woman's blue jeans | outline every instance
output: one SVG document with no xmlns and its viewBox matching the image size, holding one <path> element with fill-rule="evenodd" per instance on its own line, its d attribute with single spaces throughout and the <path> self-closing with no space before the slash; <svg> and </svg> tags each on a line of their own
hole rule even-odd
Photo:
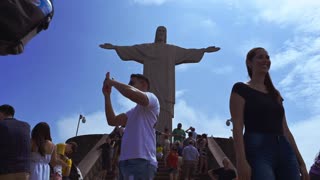
<svg viewBox="0 0 320 180">
<path fill-rule="evenodd" d="M 244 138 L 246 157 L 248 162 L 251 167 L 252 175 L 251 180 L 300 180 L 300 174 L 299 165 L 295 154 L 292 147 L 285 136 L 281 135 L 268 134 L 258 133 L 245 133 Z"/>
</svg>

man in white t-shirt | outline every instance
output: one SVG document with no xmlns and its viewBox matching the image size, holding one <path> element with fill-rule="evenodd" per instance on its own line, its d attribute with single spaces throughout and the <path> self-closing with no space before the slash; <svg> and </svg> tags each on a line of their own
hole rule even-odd
<svg viewBox="0 0 320 180">
<path fill-rule="evenodd" d="M 120 179 L 153 179 L 157 170 L 156 149 L 156 142 L 155 127 L 160 110 L 159 102 L 156 96 L 148 91 L 150 87 L 149 80 L 144 76 L 140 74 L 132 74 L 130 80 L 129 85 L 124 84 L 110 78 L 110 73 L 108 72 L 104 81 L 103 88 L 102 90 L 105 98 L 105 110 L 107 121 L 110 126 L 126 126 L 126 128 L 122 138 L 119 167 L 120 171 Z M 115 115 L 111 102 L 110 94 L 112 86 L 116 89 L 124 96 L 138 104 L 126 113 L 122 113 L 118 115 Z"/>
</svg>

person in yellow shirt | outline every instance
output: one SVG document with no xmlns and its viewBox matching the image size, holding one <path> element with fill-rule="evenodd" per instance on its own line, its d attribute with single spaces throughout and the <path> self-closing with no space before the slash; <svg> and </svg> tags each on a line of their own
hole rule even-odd
<svg viewBox="0 0 320 180">
<path fill-rule="evenodd" d="M 159 144 L 157 144 L 156 151 L 156 157 L 158 160 L 162 159 L 163 155 L 163 147 Z"/>
<path fill-rule="evenodd" d="M 73 142 L 69 142 L 67 143 L 60 143 L 56 145 L 57 151 L 58 156 L 61 162 L 60 165 L 55 166 L 54 169 L 55 174 L 59 174 L 60 178 L 61 176 L 63 180 L 76 179 L 79 177 L 73 178 L 73 176 L 77 176 L 76 167 L 73 163 L 71 157 L 72 154 L 77 151 L 77 147 L 78 147 L 77 143 Z M 75 168 L 75 173 L 71 173 L 73 165 Z"/>
</svg>

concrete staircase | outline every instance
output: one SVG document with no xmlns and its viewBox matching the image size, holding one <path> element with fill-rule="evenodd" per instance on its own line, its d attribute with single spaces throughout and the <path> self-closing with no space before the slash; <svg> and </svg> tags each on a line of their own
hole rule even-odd
<svg viewBox="0 0 320 180">
<path fill-rule="evenodd" d="M 155 180 L 167 180 L 171 179 L 169 177 L 168 169 L 164 167 L 164 161 L 162 160 L 158 160 L 158 170 L 156 175 L 154 179 Z M 197 174 L 196 172 L 194 179 L 195 180 L 210 180 L 209 176 L 205 174 L 206 175 Z M 182 174 L 180 174 L 180 178 L 178 179 L 183 180 Z"/>
<path fill-rule="evenodd" d="M 157 173 L 154 179 L 157 180 L 169 180 L 169 175 L 168 170 L 164 165 L 164 160 L 162 159 L 160 160 L 158 160 L 158 168 Z"/>
<path fill-rule="evenodd" d="M 68 140 L 69 141 L 73 140 L 77 142 L 79 146 L 79 151 L 75 154 L 73 158 L 75 162 L 77 162 L 78 166 L 80 169 L 85 180 L 111 180 L 115 179 L 115 175 L 107 174 L 103 173 L 101 165 L 102 158 L 100 149 L 98 151 L 98 147 L 104 142 L 107 135 L 99 134 L 101 135 L 88 135 L 75 137 Z M 214 169 L 218 168 L 222 166 L 221 161 L 226 155 L 231 161 L 235 165 L 235 158 L 233 146 L 233 140 L 224 138 L 208 138 L 208 146 L 209 150 L 208 157 L 208 161 L 209 169 Z M 167 170 L 164 166 L 164 160 L 158 160 L 158 171 L 154 179 L 157 180 L 169 180 L 169 174 Z M 209 180 L 209 176 L 196 174 L 195 180 Z"/>
<path fill-rule="evenodd" d="M 100 171 L 96 176 L 94 179 L 95 180 L 117 180 L 116 176 L 113 174 L 109 174 L 111 173 L 107 174 L 103 171 Z"/>
</svg>

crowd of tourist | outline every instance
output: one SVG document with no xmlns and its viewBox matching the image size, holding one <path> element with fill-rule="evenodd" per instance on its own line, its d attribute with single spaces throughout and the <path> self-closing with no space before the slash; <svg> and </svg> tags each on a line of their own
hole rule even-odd
<svg viewBox="0 0 320 180">
<path fill-rule="evenodd" d="M 158 138 L 159 142 L 157 146 L 157 155 L 158 161 L 163 161 L 165 169 L 168 171 L 171 180 L 186 179 L 193 179 L 196 175 L 210 175 L 213 179 L 216 175 L 220 176 L 218 171 L 213 170 L 209 170 L 210 173 L 208 174 L 208 143 L 207 134 L 198 135 L 196 132 L 194 127 L 191 127 L 186 130 L 182 130 L 182 124 L 178 122 L 177 128 L 173 129 L 172 133 L 169 133 L 167 128 L 163 132 L 159 132 L 160 138 Z M 225 162 L 229 159 L 225 158 Z M 173 140 L 171 144 L 171 142 L 172 138 Z M 234 170 L 230 170 L 234 172 Z"/>
<path fill-rule="evenodd" d="M 15 110 L 11 105 L 4 104 L 0 106 L 0 136 L 2 140 L 0 143 L 1 148 L 0 159 L 0 180 L 70 180 L 75 180 L 82 179 L 81 175 L 75 164 L 72 161 L 71 157 L 72 153 L 76 152 L 78 146 L 76 142 L 60 143 L 55 145 L 52 141 L 50 127 L 46 122 L 40 122 L 34 126 L 32 130 L 28 123 L 14 118 Z"/>
</svg>

